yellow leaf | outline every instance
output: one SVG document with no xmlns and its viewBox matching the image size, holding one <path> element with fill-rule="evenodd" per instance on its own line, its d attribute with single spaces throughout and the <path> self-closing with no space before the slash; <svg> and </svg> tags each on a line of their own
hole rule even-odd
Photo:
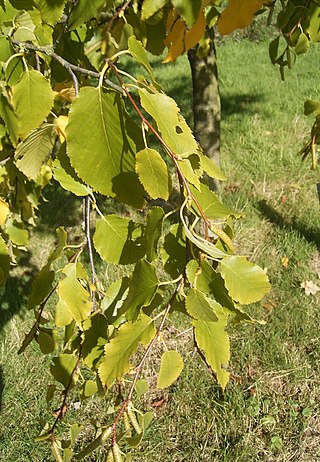
<svg viewBox="0 0 320 462">
<path fill-rule="evenodd" d="M 9 213 L 9 207 L 7 203 L 1 199 L 0 200 L 0 225 L 4 224 Z"/>
<path fill-rule="evenodd" d="M 75 91 L 74 86 L 72 81 L 67 81 L 69 82 L 58 83 L 55 85 L 54 90 L 54 97 L 60 96 L 59 97 L 63 100 L 72 101 L 75 97 Z"/>
<path fill-rule="evenodd" d="M 289 260 L 287 256 L 283 256 L 281 259 L 282 266 L 285 268 L 287 268 L 289 264 Z"/>
<path fill-rule="evenodd" d="M 254 15 L 264 4 L 269 2 L 265 0 L 229 0 L 227 8 L 223 11 L 218 21 L 218 26 L 220 34 L 225 35 L 229 34 L 238 28 L 246 28 L 250 23 Z"/>
<path fill-rule="evenodd" d="M 62 144 L 66 139 L 66 137 L 65 130 L 68 123 L 68 117 L 66 116 L 60 116 L 55 119 L 56 128 L 59 139 L 59 140 Z"/>
<path fill-rule="evenodd" d="M 181 55 L 193 47 L 199 42 L 205 31 L 205 17 L 202 9 L 195 24 L 188 30 L 187 24 L 173 11 L 168 15 L 167 30 L 169 31 L 166 39 L 164 43 L 169 49 L 167 56 L 162 63 L 173 62 Z"/>
</svg>

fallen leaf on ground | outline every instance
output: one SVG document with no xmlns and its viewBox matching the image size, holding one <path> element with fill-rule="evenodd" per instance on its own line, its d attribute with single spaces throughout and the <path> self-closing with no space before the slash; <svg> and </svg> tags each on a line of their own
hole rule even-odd
<svg viewBox="0 0 320 462">
<path fill-rule="evenodd" d="M 311 281 L 306 281 L 308 280 L 304 281 L 299 285 L 305 290 L 306 295 L 315 295 L 319 290 L 320 292 L 320 288 L 318 285 Z"/>
</svg>

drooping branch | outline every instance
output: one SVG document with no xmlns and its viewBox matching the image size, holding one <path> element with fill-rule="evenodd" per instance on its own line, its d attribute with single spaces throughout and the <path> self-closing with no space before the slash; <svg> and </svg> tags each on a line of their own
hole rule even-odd
<svg viewBox="0 0 320 462">
<path fill-rule="evenodd" d="M 182 287 L 184 283 L 184 278 L 182 277 L 171 298 L 168 303 L 167 307 L 165 309 L 160 323 L 158 327 L 155 335 L 148 345 L 139 363 L 135 369 L 135 374 L 126 399 L 123 403 L 120 410 L 117 415 L 114 421 L 112 426 L 113 434 L 113 446 L 116 442 L 116 430 L 119 420 L 128 407 L 132 400 L 133 395 L 135 388 L 137 382 L 142 369 L 154 345 L 163 329 L 166 320 L 168 316 L 172 306 L 174 300 Z"/>
<path fill-rule="evenodd" d="M 107 26 L 107 30 L 109 33 L 111 29 L 115 20 L 117 19 L 123 14 L 130 4 L 132 0 L 126 0 L 122 6 L 118 8 L 113 16 L 109 21 Z"/>
<path fill-rule="evenodd" d="M 77 360 L 75 365 L 70 375 L 70 378 L 68 383 L 67 386 L 63 392 L 64 395 L 62 403 L 59 409 L 55 420 L 50 430 L 49 429 L 49 434 L 54 434 L 54 431 L 59 421 L 64 417 L 66 410 L 66 404 L 69 393 L 72 387 L 75 375 L 79 369 L 81 361 L 82 353 L 82 345 L 80 345 Z"/>
<path fill-rule="evenodd" d="M 195 204 L 204 222 L 205 226 L 205 238 L 209 241 L 209 231 L 211 228 L 211 223 L 206 216 L 203 210 L 198 201 L 192 192 L 188 182 L 183 173 L 180 167 L 179 162 L 180 156 L 171 149 L 163 139 L 159 133 L 145 117 L 142 113 L 140 109 L 137 105 L 118 72 L 116 67 L 113 62 L 109 60 L 109 65 L 113 70 L 122 88 L 143 124 L 147 126 L 149 130 L 153 133 L 161 144 L 172 160 L 175 166 L 178 173 L 179 177 L 185 188 L 188 196 Z M 225 234 L 222 230 L 221 233 Z"/>
<path fill-rule="evenodd" d="M 70 72 L 71 71 L 97 79 L 99 79 L 100 75 L 98 72 L 87 69 L 73 64 L 69 62 L 53 51 L 52 47 L 48 46 L 38 46 L 31 43 L 25 42 L 20 41 L 7 36 L 1 36 L 9 39 L 13 45 L 16 45 L 24 49 L 43 53 L 52 58 L 61 64 L 65 68 Z M 104 81 L 107 86 L 121 93 L 122 93 L 122 88 L 110 80 L 105 78 Z"/>
<path fill-rule="evenodd" d="M 90 216 L 91 204 L 91 200 L 89 196 L 86 196 L 84 200 L 84 212 L 85 228 L 86 238 L 89 256 L 90 265 L 91 269 L 91 276 L 92 284 L 95 286 L 97 282 L 97 276 L 95 268 L 93 254 L 93 250 L 90 231 Z M 91 291 L 91 295 L 93 306 L 93 310 L 97 309 L 96 308 L 96 302 L 95 295 L 94 291 Z"/>
</svg>

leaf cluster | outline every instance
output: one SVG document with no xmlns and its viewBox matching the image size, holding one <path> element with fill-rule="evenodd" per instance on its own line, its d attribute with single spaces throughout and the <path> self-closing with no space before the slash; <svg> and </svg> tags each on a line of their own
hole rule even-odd
<svg viewBox="0 0 320 462">
<path fill-rule="evenodd" d="M 232 222 L 242 216 L 222 203 L 206 182 L 205 175 L 224 180 L 224 174 L 202 151 L 174 100 L 164 93 L 149 63 L 147 51 L 159 55 L 167 46 L 168 52 L 165 62 L 171 61 L 200 42 L 205 53 L 206 30 L 217 18 L 216 2 L 170 0 L 131 2 L 88 0 L 71 1 L 65 0 L 4 0 L 0 5 L 0 53 L 1 71 L 0 102 L 0 195 L 0 283 L 4 284 L 17 255 L 28 247 L 30 226 L 37 225 L 37 208 L 39 200 L 48 184 L 63 188 L 78 197 L 84 208 L 84 230 L 81 243 L 73 241 L 62 226 L 56 230 L 57 242 L 44 266 L 33 281 L 28 306 L 35 313 L 35 322 L 20 348 L 21 353 L 35 340 L 43 353 L 53 355 L 50 371 L 55 384 L 48 387 L 47 404 L 61 400 L 54 421 L 44 423 L 37 439 L 50 441 L 53 456 L 58 461 L 80 460 L 102 445 L 109 449 L 108 460 L 122 461 L 122 450 L 127 446 L 138 446 L 153 414 L 133 408 L 133 399 L 146 391 L 139 378 L 150 351 L 154 348 L 169 316 L 178 310 L 185 316 L 194 332 L 195 344 L 222 388 L 226 387 L 229 377 L 228 365 L 230 357 L 228 326 L 252 320 L 243 307 L 259 300 L 270 290 L 266 272 L 243 257 L 234 254 Z M 112 409 L 106 423 L 95 426 L 96 438 L 80 449 L 76 440 L 83 427 L 79 422 L 70 425 L 68 438 L 59 437 L 60 423 L 74 394 L 85 407 L 85 401 L 94 396 L 111 399 Z M 176 350 L 164 350 L 156 386 L 160 388 L 170 386 L 183 371 L 183 358 Z M 122 277 L 106 280 L 95 270 L 99 260 L 121 269 Z M 124 70 L 123 57 L 138 63 L 147 76 L 133 75 Z M 114 204 L 114 212 L 105 214 L 101 205 L 107 199 Z M 232 9 L 220 19 L 220 28 L 234 15 Z M 116 213 L 119 202 L 126 207 L 127 217 Z M 173 205 L 173 192 L 179 196 L 178 204 Z M 246 11 L 246 20 L 255 13 Z"/>
</svg>

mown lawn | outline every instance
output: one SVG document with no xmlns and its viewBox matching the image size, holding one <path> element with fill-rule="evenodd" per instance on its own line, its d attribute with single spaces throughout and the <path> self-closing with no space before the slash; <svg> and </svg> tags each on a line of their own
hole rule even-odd
<svg viewBox="0 0 320 462">
<path fill-rule="evenodd" d="M 238 43 L 229 42 L 218 48 L 222 113 L 222 167 L 228 178 L 223 187 L 223 199 L 245 213 L 246 218 L 237 224 L 236 244 L 239 251 L 266 268 L 272 283 L 272 291 L 263 302 L 250 309 L 253 316 L 266 321 L 265 325 L 256 324 L 244 325 L 232 330 L 232 379 L 223 395 L 193 349 L 192 337 L 178 318 L 178 330 L 169 325 L 163 336 L 179 348 L 185 358 L 186 366 L 179 381 L 164 393 L 150 393 L 143 404 L 147 407 L 153 405 L 155 419 L 142 444 L 133 454 L 133 461 L 194 462 L 300 461 L 308 462 L 320 460 L 320 396 L 319 292 L 309 296 L 301 286 L 306 280 L 320 285 L 320 210 L 316 187 L 320 172 L 311 172 L 309 161 L 303 162 L 297 154 L 312 123 L 303 113 L 303 100 L 319 98 L 318 67 L 320 52 L 316 48 L 299 58 L 293 70 L 287 72 L 285 82 L 281 82 L 279 72 L 269 63 L 267 42 L 258 44 L 243 40 Z M 51 359 L 40 356 L 37 344 L 32 344 L 23 355 L 17 357 L 17 351 L 30 324 L 29 314 L 24 311 L 25 295 L 29 289 L 30 274 L 40 266 L 53 239 L 51 234 L 57 212 L 65 222 L 69 227 L 79 219 L 81 204 L 61 192 L 54 211 L 44 204 L 41 211 L 43 225 L 34 235 L 31 253 L 25 256 L 23 268 L 17 268 L 1 299 L 0 328 L 0 388 L 1 392 L 0 459 L 4 461 L 39 461 L 52 460 L 46 444 L 34 442 L 40 419 L 49 417 L 45 401 L 46 385 L 51 378 L 46 369 Z M 190 77 L 187 59 L 182 59 L 174 66 L 156 66 L 160 80 L 179 103 L 186 118 L 192 123 Z M 86 413 L 97 420 L 105 411 L 97 402 L 87 405 Z M 102 452 L 87 460 L 105 460 Z M 37 258 L 35 251 L 40 248 L 42 254 Z M 151 363 L 146 374 L 152 375 Z"/>
</svg>

